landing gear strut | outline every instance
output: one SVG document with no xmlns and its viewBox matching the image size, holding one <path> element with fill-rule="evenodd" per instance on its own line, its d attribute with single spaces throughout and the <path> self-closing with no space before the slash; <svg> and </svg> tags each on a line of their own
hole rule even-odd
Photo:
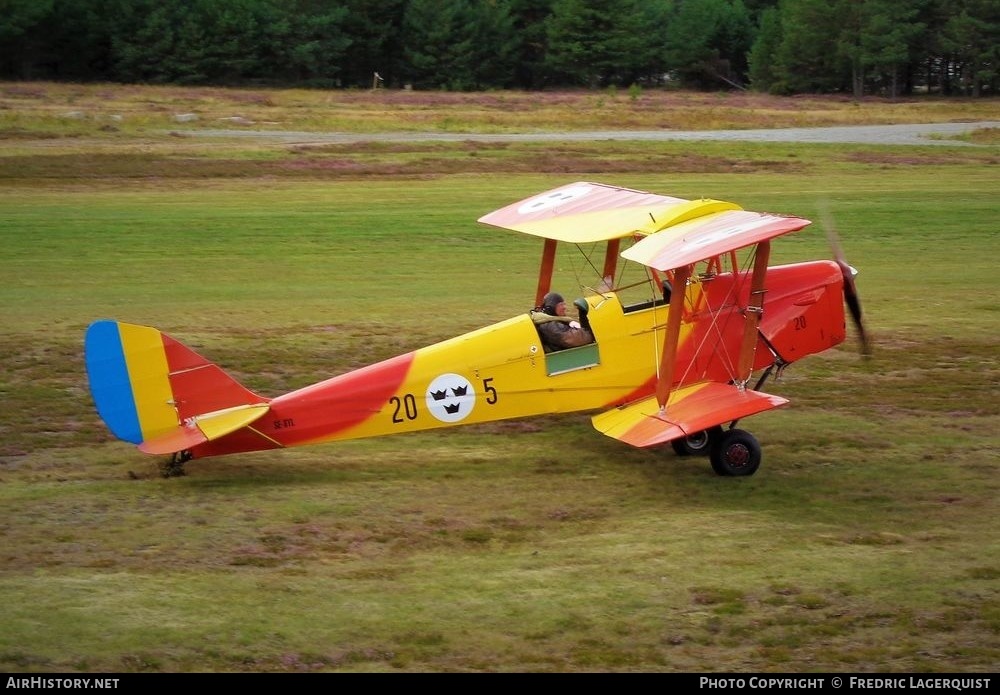
<svg viewBox="0 0 1000 695">
<path fill-rule="evenodd" d="M 185 476 L 184 464 L 192 458 L 191 451 L 185 450 L 179 452 L 175 452 L 169 459 L 160 465 L 160 469 L 161 475 L 165 478 Z"/>
</svg>

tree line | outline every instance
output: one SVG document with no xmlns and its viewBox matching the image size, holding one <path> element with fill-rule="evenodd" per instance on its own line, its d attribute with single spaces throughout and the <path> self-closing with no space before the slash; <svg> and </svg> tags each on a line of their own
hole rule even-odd
<svg viewBox="0 0 1000 695">
<path fill-rule="evenodd" d="M 672 85 L 700 89 L 751 89 L 781 94 L 832 93 L 902 95 L 921 91 L 978 96 L 997 93 L 1000 56 L 1000 0 L 0 0 L 0 79 L 99 82 L 336 87 L 408 86 L 417 89 L 469 90 Z"/>
</svg>

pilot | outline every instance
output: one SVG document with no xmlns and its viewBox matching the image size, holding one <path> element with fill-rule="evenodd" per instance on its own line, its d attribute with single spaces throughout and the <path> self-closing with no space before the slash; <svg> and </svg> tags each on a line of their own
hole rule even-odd
<svg viewBox="0 0 1000 695">
<path fill-rule="evenodd" d="M 531 310 L 531 316 L 541 337 L 544 349 L 548 352 L 585 345 L 594 342 L 593 334 L 585 328 L 581 327 L 579 322 L 566 315 L 566 304 L 562 296 L 555 292 L 549 292 L 544 296 L 541 306 Z"/>
</svg>

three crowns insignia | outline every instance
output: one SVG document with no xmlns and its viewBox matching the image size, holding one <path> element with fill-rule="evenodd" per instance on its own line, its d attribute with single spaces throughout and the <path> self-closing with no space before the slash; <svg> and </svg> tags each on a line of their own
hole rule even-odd
<svg viewBox="0 0 1000 695">
<path fill-rule="evenodd" d="M 447 396 L 447 389 L 442 389 L 442 390 L 430 392 L 432 399 L 436 401 L 444 400 Z M 467 395 L 468 386 L 461 386 L 463 387 L 453 388 L 451 390 L 454 397 L 462 397 Z"/>
</svg>

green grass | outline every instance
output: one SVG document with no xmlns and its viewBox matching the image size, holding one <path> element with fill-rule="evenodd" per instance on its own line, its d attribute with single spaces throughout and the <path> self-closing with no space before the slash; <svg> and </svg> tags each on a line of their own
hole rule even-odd
<svg viewBox="0 0 1000 695">
<path fill-rule="evenodd" d="M 995 286 L 996 142 L 976 148 L 609 143 L 471 147 L 461 144 L 299 148 L 158 136 L 142 141 L 124 131 L 86 142 L 19 140 L 0 157 L 0 307 L 0 506 L 0 669 L 10 671 L 590 671 L 963 672 L 996 670 L 998 628 L 997 493 L 1000 297 Z M 814 226 L 774 244 L 778 263 L 829 256 L 818 210 L 830 209 L 857 278 L 877 353 L 865 364 L 850 343 L 793 365 L 771 389 L 792 399 L 790 406 L 742 422 L 764 443 L 764 465 L 752 479 L 717 478 L 706 461 L 629 448 L 594 432 L 581 414 L 190 462 L 185 478 L 162 479 L 154 459 L 110 439 L 90 405 L 81 353 L 87 323 L 105 316 L 154 325 L 183 340 L 270 396 L 513 315 L 532 303 L 540 243 L 475 225 L 483 213 L 549 187 L 579 179 L 601 180 L 686 197 L 708 196 L 818 220 Z M 583 264 L 569 253 L 558 257 L 559 288 L 574 293 Z"/>
</svg>

